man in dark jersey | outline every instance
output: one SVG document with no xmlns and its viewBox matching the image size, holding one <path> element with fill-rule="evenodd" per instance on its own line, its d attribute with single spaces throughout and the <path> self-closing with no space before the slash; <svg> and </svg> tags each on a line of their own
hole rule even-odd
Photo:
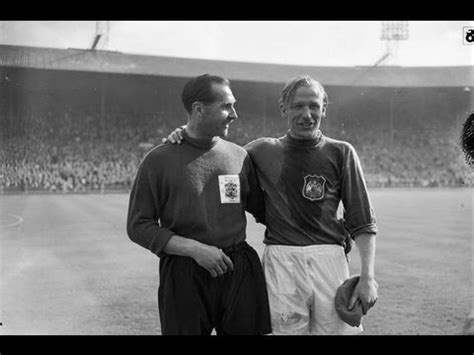
<svg viewBox="0 0 474 355">
<path fill-rule="evenodd" d="M 228 79 L 206 74 L 190 80 L 183 89 L 182 100 L 188 115 L 188 121 L 184 145 L 161 145 L 147 153 L 140 165 L 131 191 L 127 223 L 127 232 L 131 240 L 144 247 L 160 257 L 160 283 L 158 293 L 159 312 L 163 335 L 209 335 L 214 329 L 218 335 L 267 334 L 271 332 L 268 299 L 262 266 L 255 250 L 246 243 L 246 220 L 245 211 L 251 212 L 259 223 L 265 220 L 265 210 L 263 197 L 251 159 L 243 148 L 220 138 L 227 135 L 229 124 L 238 117 L 234 107 L 235 100 Z"/>
<path fill-rule="evenodd" d="M 361 258 L 360 280 L 350 300 L 350 309 L 359 301 L 365 314 L 377 299 L 377 284 L 374 278 L 375 236 L 377 229 L 374 215 L 357 153 L 349 143 L 335 140 L 323 135 L 319 128 L 327 108 L 327 94 L 320 83 L 307 76 L 291 79 L 283 88 L 280 100 L 280 110 L 283 118 L 287 120 L 289 129 L 286 135 L 280 138 L 261 138 L 250 143 L 245 147 L 252 157 L 265 195 L 266 209 L 265 223 L 267 227 L 264 240 L 265 246 L 263 260 L 272 317 L 273 334 L 352 334 L 362 331 L 362 326 L 353 327 L 343 322 L 336 313 L 334 302 L 336 290 L 350 274 L 344 251 L 346 230 L 355 241 Z M 338 208 L 341 202 L 344 208 L 344 219 L 338 218 Z"/>
<path fill-rule="evenodd" d="M 349 277 L 349 270 L 344 251 L 345 241 L 347 232 L 354 239 L 359 251 L 361 262 L 360 278 L 349 302 L 350 309 L 360 302 L 364 314 L 376 303 L 378 286 L 374 278 L 374 271 L 376 222 L 357 153 L 350 143 L 335 140 L 323 135 L 319 128 L 326 113 L 328 98 L 322 84 L 307 76 L 290 79 L 282 90 L 280 101 L 281 116 L 288 122 L 288 133 L 280 138 L 260 138 L 244 146 L 252 158 L 264 193 L 266 211 L 263 262 L 269 297 L 273 334 L 354 334 L 362 331 L 362 326 L 352 327 L 341 320 L 336 312 L 334 301 L 337 288 Z M 176 131 L 167 138 L 172 143 L 181 139 Z M 338 217 L 338 210 L 342 202 L 344 213 L 343 218 Z"/>
</svg>

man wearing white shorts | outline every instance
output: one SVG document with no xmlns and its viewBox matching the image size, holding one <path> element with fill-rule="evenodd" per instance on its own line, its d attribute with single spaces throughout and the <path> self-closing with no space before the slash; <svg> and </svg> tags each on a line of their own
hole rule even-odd
<svg viewBox="0 0 474 355">
<path fill-rule="evenodd" d="M 336 245 L 315 245 L 302 247 L 278 245 L 267 245 L 264 251 L 263 261 L 272 318 L 272 334 L 323 334 L 327 335 L 346 334 L 354 334 L 362 331 L 362 324 L 358 327 L 352 327 L 338 318 L 334 305 L 335 290 L 350 276 L 343 248 Z"/>
<path fill-rule="evenodd" d="M 307 76 L 291 79 L 283 88 L 280 103 L 281 115 L 287 120 L 289 129 L 285 136 L 278 138 L 261 138 L 249 143 L 246 147 L 254 163 L 265 198 L 266 213 L 263 264 L 268 289 L 273 334 L 354 334 L 362 331 L 362 326 L 353 327 L 343 322 L 336 312 L 334 301 L 337 288 L 349 277 L 349 270 L 344 250 L 347 232 L 355 240 L 361 259 L 360 279 L 349 302 L 349 309 L 360 301 L 364 314 L 376 302 L 378 286 L 374 278 L 374 270 L 376 222 L 358 156 L 351 144 L 324 136 L 318 127 L 325 116 L 328 98 L 324 88 L 315 80 Z M 344 218 L 338 218 L 337 211 L 342 201 Z"/>
</svg>

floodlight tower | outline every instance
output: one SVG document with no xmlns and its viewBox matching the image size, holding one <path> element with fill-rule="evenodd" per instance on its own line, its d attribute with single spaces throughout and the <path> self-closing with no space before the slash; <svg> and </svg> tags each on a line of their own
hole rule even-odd
<svg viewBox="0 0 474 355">
<path fill-rule="evenodd" d="M 102 43 L 101 47 L 105 49 L 108 44 L 110 27 L 109 21 L 96 21 L 95 25 L 96 29 L 94 38 L 93 43 L 91 47 L 91 50 L 96 50 L 98 44 L 101 39 L 101 43 Z"/>
<path fill-rule="evenodd" d="M 93 52 L 94 56 L 98 56 L 99 64 L 102 68 L 103 61 L 101 52 L 96 52 L 100 40 L 101 42 L 101 48 L 104 49 L 106 48 L 108 43 L 109 37 L 110 26 L 109 21 L 97 21 L 95 24 L 95 34 L 94 38 L 93 43 L 90 49 Z M 106 109 L 107 87 L 107 75 L 104 71 L 100 77 L 100 117 L 99 115 L 100 123 L 100 135 L 104 134 L 106 127 Z"/>
<path fill-rule="evenodd" d="M 409 36 L 409 27 L 407 21 L 388 21 L 386 22 L 382 22 L 381 36 L 381 40 L 385 41 L 386 45 L 386 52 L 384 60 L 382 64 L 387 65 L 392 65 L 396 63 L 397 56 L 398 52 L 398 46 L 401 40 L 408 40 Z"/>
<path fill-rule="evenodd" d="M 404 21 L 389 21 L 387 22 L 382 22 L 381 35 L 380 39 L 386 42 L 386 52 L 377 63 L 379 65 L 393 65 L 397 63 L 398 45 L 401 40 L 408 40 L 409 37 L 408 22 Z M 390 94 L 389 109 L 389 141 L 392 146 L 394 139 L 394 129 L 393 125 L 394 119 L 394 101 L 397 95 L 395 90 Z"/>
</svg>

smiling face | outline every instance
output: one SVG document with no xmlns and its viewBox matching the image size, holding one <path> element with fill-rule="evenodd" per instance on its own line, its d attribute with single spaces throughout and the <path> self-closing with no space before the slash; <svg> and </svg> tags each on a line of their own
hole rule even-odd
<svg viewBox="0 0 474 355">
<path fill-rule="evenodd" d="M 229 124 L 238 117 L 234 105 L 236 101 L 229 86 L 221 84 L 213 84 L 213 89 L 217 98 L 212 104 L 202 105 L 198 124 L 198 128 L 202 136 L 211 138 L 217 136 L 226 137 L 228 133 Z"/>
<path fill-rule="evenodd" d="M 292 100 L 290 98 L 289 102 L 282 103 L 280 107 L 282 117 L 287 120 L 290 136 L 297 139 L 307 139 L 317 137 L 318 131 L 321 123 L 321 119 L 324 118 L 326 111 L 326 107 L 323 95 L 317 87 L 305 85 L 297 88 Z"/>
</svg>

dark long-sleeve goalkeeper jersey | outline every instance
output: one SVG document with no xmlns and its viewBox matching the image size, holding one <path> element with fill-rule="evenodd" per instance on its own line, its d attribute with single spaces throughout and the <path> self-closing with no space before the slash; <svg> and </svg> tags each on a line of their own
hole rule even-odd
<svg viewBox="0 0 474 355">
<path fill-rule="evenodd" d="M 222 248 L 234 245 L 246 239 L 246 220 L 245 211 L 252 213 L 258 222 L 264 222 L 265 210 L 263 197 L 252 162 L 247 152 L 237 145 L 222 139 L 204 140 L 191 139 L 188 135 L 181 145 L 166 144 L 156 147 L 145 156 L 140 165 L 131 190 L 127 222 L 127 232 L 131 240 L 148 249 L 160 257 L 163 253 L 163 249 L 173 234 L 178 235 Z"/>
</svg>

